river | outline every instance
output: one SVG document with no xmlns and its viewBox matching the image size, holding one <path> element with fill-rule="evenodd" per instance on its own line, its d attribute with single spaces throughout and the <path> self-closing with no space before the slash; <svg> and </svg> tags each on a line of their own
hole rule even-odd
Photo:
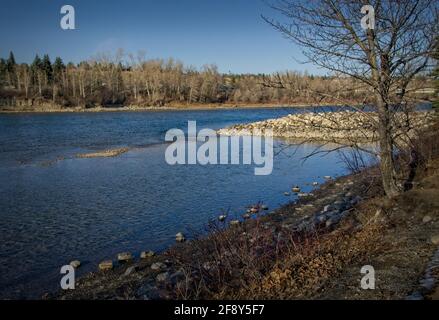
<svg viewBox="0 0 439 320">
<path fill-rule="evenodd" d="M 196 120 L 198 127 L 217 129 L 234 124 L 280 117 L 303 109 L 282 108 L 234 109 L 183 111 L 29 114 L 0 114 L 0 298 L 38 298 L 45 292 L 59 289 L 60 267 L 75 259 L 82 261 L 79 274 L 96 269 L 97 264 L 104 259 L 114 259 L 117 253 L 127 251 L 137 254 L 145 250 L 162 251 L 173 244 L 176 232 L 183 232 L 189 237 L 204 232 L 209 221 L 228 211 L 230 217 L 241 217 L 247 206 L 261 201 L 272 210 L 296 198 L 283 194 L 297 184 L 309 192 L 312 187 L 304 184 L 316 181 L 322 182 L 325 175 L 335 176 L 345 174 L 346 170 L 336 153 L 322 157 L 317 156 L 303 162 L 302 158 L 317 146 L 306 144 L 295 150 L 291 148 L 275 154 L 273 173 L 267 176 L 254 176 L 254 165 L 167 165 L 164 155 L 167 145 L 164 140 L 165 132 L 172 128 L 186 129 L 188 120 Z M 130 151 L 114 158 L 78 159 L 74 154 L 129 146 Z"/>
</svg>

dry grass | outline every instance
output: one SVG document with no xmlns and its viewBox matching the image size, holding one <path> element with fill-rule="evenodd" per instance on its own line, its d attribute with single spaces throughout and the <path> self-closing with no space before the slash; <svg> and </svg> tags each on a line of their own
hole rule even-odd
<svg viewBox="0 0 439 320">
<path fill-rule="evenodd" d="M 324 284 L 327 279 L 336 275 L 348 264 L 355 260 L 361 260 L 379 248 L 379 242 L 375 241 L 383 227 L 381 223 L 371 222 L 361 227 L 348 218 L 334 231 L 322 228 L 310 233 L 302 233 L 258 221 L 226 230 L 218 230 L 207 239 L 192 242 L 189 250 L 174 250 L 169 253 L 188 277 L 178 285 L 175 292 L 176 298 L 183 299 L 288 299 L 312 297 Z"/>
</svg>

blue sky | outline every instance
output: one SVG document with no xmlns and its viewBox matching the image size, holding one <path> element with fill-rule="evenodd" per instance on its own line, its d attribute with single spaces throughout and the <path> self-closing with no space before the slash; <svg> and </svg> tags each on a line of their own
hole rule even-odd
<svg viewBox="0 0 439 320">
<path fill-rule="evenodd" d="M 267 73 L 289 69 L 317 73 L 322 72 L 312 66 L 300 64 L 296 59 L 303 60 L 299 48 L 284 38 L 261 19 L 260 15 L 276 16 L 274 12 L 261 0 L 105 0 L 0 0 L 0 57 L 6 57 L 11 49 L 19 62 L 31 62 L 36 54 L 49 53 L 50 57 L 60 56 L 66 61 L 76 62 L 90 58 L 100 52 L 114 52 L 121 47 L 127 52 L 135 53 L 141 50 L 145 50 L 148 58 L 167 58 L 172 57 L 190 65 L 198 67 L 208 63 L 215 63 L 221 72 L 248 73 Z M 64 4 L 74 5 L 76 13 L 76 30 L 61 30 L 60 25 L 61 16 L 60 9 Z"/>
</svg>

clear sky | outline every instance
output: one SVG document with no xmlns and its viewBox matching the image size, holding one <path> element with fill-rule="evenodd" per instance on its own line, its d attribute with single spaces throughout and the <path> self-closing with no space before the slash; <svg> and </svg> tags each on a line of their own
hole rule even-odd
<svg viewBox="0 0 439 320">
<path fill-rule="evenodd" d="M 303 60 L 299 49 L 263 21 L 260 14 L 275 16 L 274 12 L 261 0 L 92 0 L 0 0 L 0 57 L 7 57 L 9 50 L 13 51 L 18 62 L 31 62 L 36 54 L 48 53 L 52 59 L 56 56 L 62 57 L 64 61 L 78 62 L 89 58 L 100 52 L 114 52 L 121 47 L 127 52 L 136 53 L 140 50 L 145 50 L 148 58 L 175 58 L 186 64 L 198 67 L 208 63 L 215 63 L 221 72 L 246 73 L 267 73 L 289 69 L 314 73 L 323 73 L 314 67 L 299 63 L 296 59 Z M 61 15 L 60 8 L 67 4 L 73 5 L 76 12 L 76 30 L 62 30 L 60 26 Z"/>
</svg>

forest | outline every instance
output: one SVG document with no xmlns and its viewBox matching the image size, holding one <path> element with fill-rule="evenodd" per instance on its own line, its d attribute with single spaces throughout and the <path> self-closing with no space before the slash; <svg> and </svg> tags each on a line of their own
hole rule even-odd
<svg viewBox="0 0 439 320">
<path fill-rule="evenodd" d="M 221 74 L 215 65 L 205 65 L 200 68 L 185 66 L 182 62 L 172 59 L 145 59 L 144 54 L 131 55 L 120 52 L 113 54 L 101 54 L 92 59 L 75 64 L 71 62 L 66 63 L 58 56 L 52 61 L 48 54 L 41 56 L 37 55 L 31 64 L 16 62 L 13 52 L 10 52 L 9 57 L 0 59 L 0 105 L 12 108 L 37 107 L 45 104 L 63 108 L 79 107 L 84 108 L 133 106 L 140 107 L 159 107 L 173 105 L 222 104 L 226 103 L 234 105 L 263 104 L 282 104 L 286 105 L 314 103 L 317 95 L 332 97 L 325 102 L 335 103 L 339 100 L 354 102 L 364 98 L 364 88 L 359 87 L 353 79 L 331 76 L 318 76 L 292 71 L 287 71 L 271 74 Z"/>
</svg>

